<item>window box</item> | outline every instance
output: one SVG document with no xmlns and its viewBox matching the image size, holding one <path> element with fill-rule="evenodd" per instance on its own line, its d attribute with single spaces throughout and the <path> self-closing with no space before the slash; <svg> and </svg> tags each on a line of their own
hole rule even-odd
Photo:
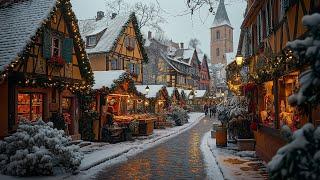
<svg viewBox="0 0 320 180">
<path fill-rule="evenodd" d="M 61 68 L 65 65 L 65 61 L 61 58 L 63 57 L 57 56 L 52 56 L 48 62 L 47 60 L 48 65 L 52 67 L 57 67 Z"/>
</svg>

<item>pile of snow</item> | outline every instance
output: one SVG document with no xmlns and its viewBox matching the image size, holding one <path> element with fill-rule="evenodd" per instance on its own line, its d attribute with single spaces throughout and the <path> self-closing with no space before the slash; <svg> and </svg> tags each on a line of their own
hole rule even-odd
<svg viewBox="0 0 320 180">
<path fill-rule="evenodd" d="M 74 173 L 78 171 L 83 155 L 79 150 L 79 147 L 74 145 L 69 146 L 71 138 L 65 136 L 64 132 L 53 128 L 53 122 L 46 123 L 40 120 L 40 121 L 34 123 L 23 121 L 18 126 L 17 132 L 8 137 L 5 138 L 4 141 L 0 141 L 0 172 L 3 174 L 17 176 L 53 175 L 62 171 Z"/>
<path fill-rule="evenodd" d="M 277 153 L 268 164 L 268 169 L 271 179 L 315 179 L 320 179 L 320 126 L 316 130 L 313 125 L 309 123 L 305 125 L 300 129 L 295 132 L 292 137 L 292 141 L 283 147 L 279 149 Z"/>
</svg>

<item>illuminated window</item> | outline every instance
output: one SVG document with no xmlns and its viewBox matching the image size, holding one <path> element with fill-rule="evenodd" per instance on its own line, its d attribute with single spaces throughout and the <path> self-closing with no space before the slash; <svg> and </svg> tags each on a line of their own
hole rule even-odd
<svg viewBox="0 0 320 180">
<path fill-rule="evenodd" d="M 17 121 L 19 122 L 20 120 L 25 119 L 23 120 L 35 121 L 41 118 L 43 118 L 43 94 L 37 93 L 19 93 L 18 96 L 18 107 L 17 111 L 18 113 L 18 117 Z"/>
</svg>

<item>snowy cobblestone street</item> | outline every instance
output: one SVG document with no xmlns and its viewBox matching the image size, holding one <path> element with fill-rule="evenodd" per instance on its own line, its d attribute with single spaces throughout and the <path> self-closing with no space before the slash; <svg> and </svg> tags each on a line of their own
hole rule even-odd
<svg viewBox="0 0 320 180">
<path fill-rule="evenodd" d="M 206 177 L 205 167 L 200 148 L 201 139 L 205 133 L 211 129 L 212 123 L 207 117 L 199 122 L 195 127 L 175 137 L 164 143 L 143 152 L 123 163 L 109 168 L 107 168 L 97 174 L 96 179 L 135 179 L 137 178 L 142 179 L 205 179 Z"/>
</svg>

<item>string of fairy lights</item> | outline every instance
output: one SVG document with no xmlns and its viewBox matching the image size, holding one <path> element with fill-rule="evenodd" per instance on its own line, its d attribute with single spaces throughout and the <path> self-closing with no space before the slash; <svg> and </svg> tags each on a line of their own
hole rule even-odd
<svg viewBox="0 0 320 180">
<path fill-rule="evenodd" d="M 37 30 L 34 36 L 32 36 L 22 52 L 19 53 L 17 58 L 13 61 L 1 72 L 0 77 L 0 82 L 6 80 L 10 75 L 17 67 L 21 63 L 23 63 L 29 59 L 31 49 L 37 41 L 37 37 L 41 37 L 45 28 L 47 27 L 53 17 L 59 9 L 61 11 L 66 22 L 66 24 L 70 24 L 72 26 L 68 26 L 69 34 L 73 39 L 74 47 L 76 54 L 81 75 L 84 79 L 84 81 L 76 80 L 68 80 L 53 76 L 46 76 L 38 74 L 25 74 L 17 80 L 19 85 L 22 86 L 46 87 L 67 88 L 73 92 L 77 91 L 84 92 L 88 92 L 92 85 L 94 81 L 93 74 L 90 64 L 89 60 L 85 51 L 85 44 L 80 35 L 77 18 L 72 10 L 72 6 L 70 0 L 57 0 L 56 5 L 53 9 L 48 16 L 48 18 L 43 21 L 41 26 Z"/>
<path fill-rule="evenodd" d="M 252 71 L 247 74 L 249 77 L 249 82 L 253 82 L 259 84 L 275 79 L 281 76 L 286 74 L 296 68 L 300 68 L 304 65 L 306 65 L 306 62 L 303 62 L 294 56 L 293 51 L 289 49 L 285 49 L 279 56 L 274 56 L 276 55 L 265 53 L 269 61 L 258 67 L 256 66 Z M 249 66 L 249 58 L 243 64 L 240 68 L 236 63 L 232 63 L 228 65 L 226 69 L 227 73 L 227 84 L 230 90 L 236 92 L 240 92 L 241 83 L 245 83 L 241 81 L 240 70 L 243 66 Z M 238 83 L 240 79 L 240 84 Z"/>
</svg>

